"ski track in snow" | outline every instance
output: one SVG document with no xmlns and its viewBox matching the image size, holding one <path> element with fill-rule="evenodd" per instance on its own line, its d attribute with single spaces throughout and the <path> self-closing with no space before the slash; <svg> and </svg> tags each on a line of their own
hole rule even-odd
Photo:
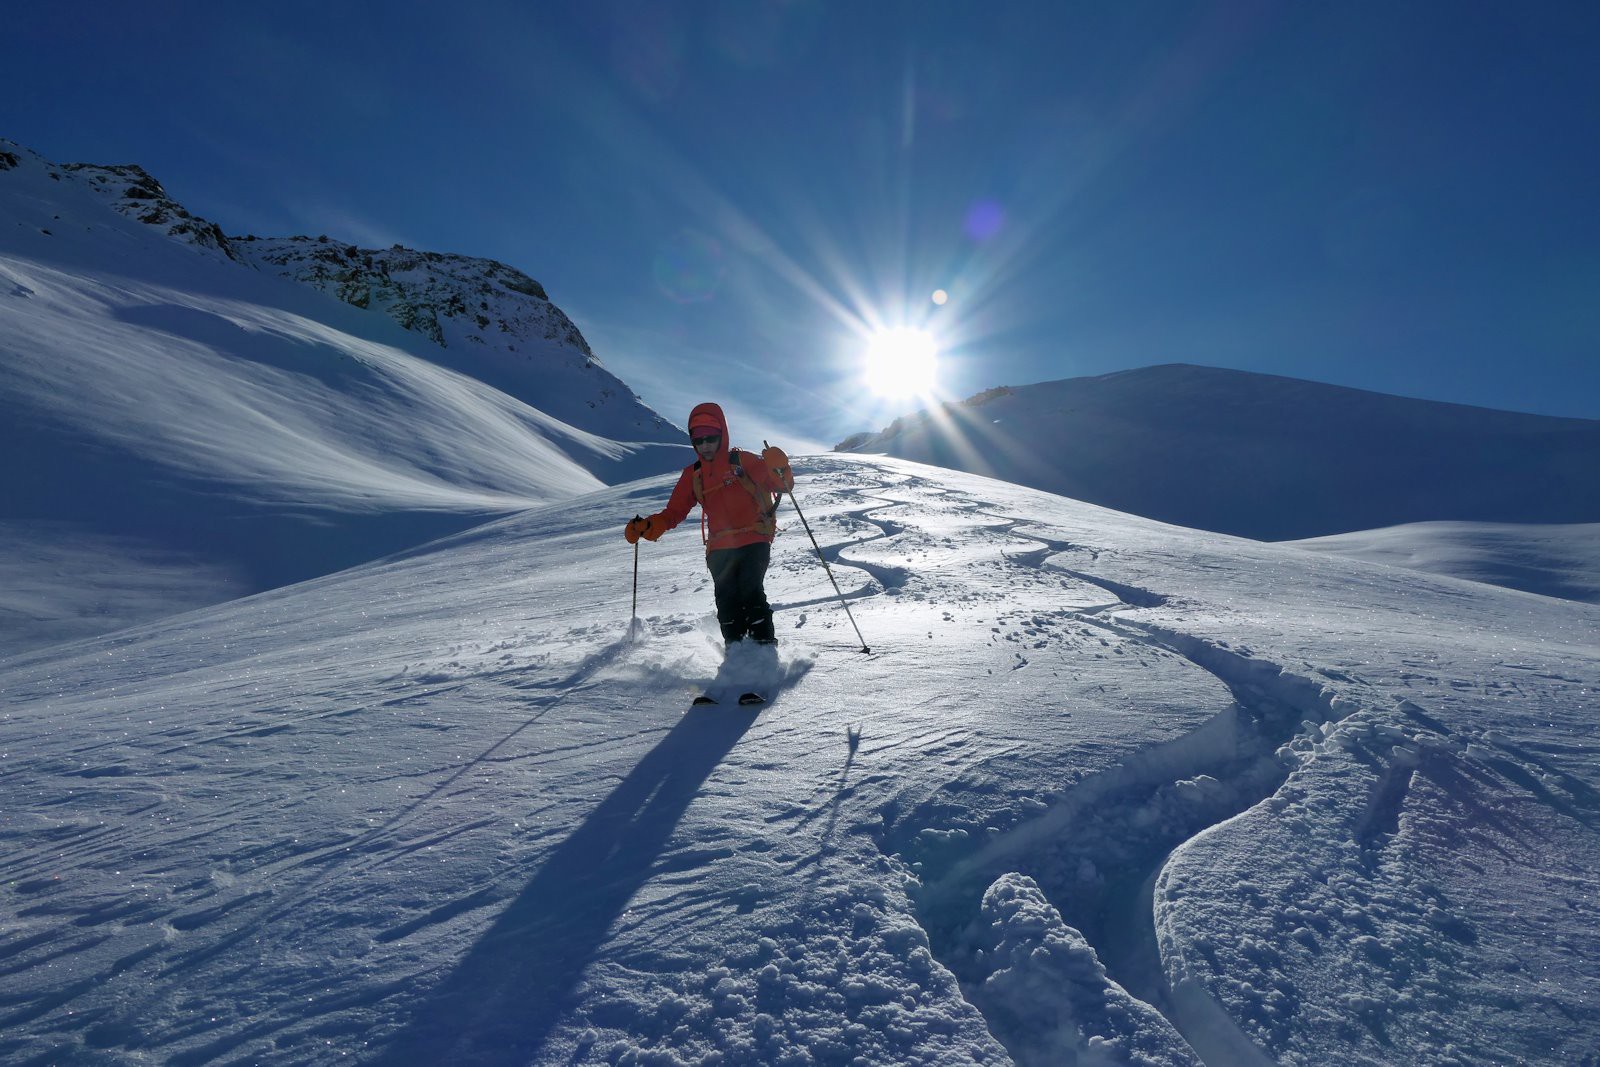
<svg viewBox="0 0 1600 1067">
<path fill-rule="evenodd" d="M 1017 568 L 1056 572 L 1107 592 L 1113 599 L 1063 613 L 1049 623 L 1036 618 L 1023 632 L 1038 636 L 1068 618 L 1102 629 L 1128 643 L 1178 654 L 1219 679 L 1234 695 L 1243 722 L 1228 724 L 1238 736 L 1220 745 L 1196 737 L 1215 730 L 1212 722 L 1168 746 L 1173 755 L 1142 753 L 1082 788 L 1094 799 L 1061 798 L 1046 813 L 954 860 L 946 847 L 937 864 L 951 869 L 927 894 L 920 910 L 932 933 L 935 953 L 959 975 L 970 969 L 961 937 L 976 916 L 978 897 L 1002 872 L 1031 869 L 1019 856 L 1025 852 L 1047 852 L 1053 865 L 1075 871 L 1084 863 L 1107 862 L 1102 854 L 1111 828 L 1123 839 L 1124 854 L 1114 860 L 1120 871 L 1134 870 L 1134 893 L 1126 875 L 1108 885 L 1104 898 L 1079 903 L 1066 914 L 1094 932 L 1100 957 L 1143 999 L 1169 1012 L 1170 992 L 1162 975 L 1151 911 L 1151 889 L 1161 863 L 1184 839 L 1270 795 L 1288 775 L 1272 754 L 1304 725 L 1336 721 L 1356 708 L 1333 708 L 1338 698 L 1309 680 L 1192 639 L 1104 617 L 1117 609 L 1157 607 L 1167 602 L 1163 595 L 1049 562 L 1054 557 L 1077 550 L 1073 544 L 1030 533 L 1023 519 L 1000 514 L 992 503 L 972 499 L 958 506 L 975 517 L 994 520 L 988 529 L 1000 536 L 1038 542 L 1039 548 L 1001 554 Z M 1196 778 L 1212 786 L 1187 827 L 1151 835 L 1128 850 L 1129 826 L 1084 828 L 1085 806 L 1111 793 L 1120 797 L 1115 817 L 1124 817 L 1158 789 Z M 1268 1061 L 1235 1031 L 1221 1038 L 1197 1032 L 1190 1040 L 1218 1063 Z M 846 518 L 876 525 L 881 534 L 855 542 L 855 547 L 897 537 L 905 531 L 884 513 L 902 505 L 886 498 L 881 505 L 845 512 Z M 901 589 L 911 570 L 870 563 L 835 549 L 823 555 L 866 571 L 886 592 Z M 1007 1045 L 1026 1044 L 1027 1030 L 1039 1022 L 1037 1013 L 1009 1024 L 990 1018 L 990 1027 Z M 925 855 L 923 832 L 900 850 L 911 856 Z M 1085 849 L 1059 839 L 1088 836 L 1098 846 Z M 923 750 L 936 756 L 942 736 Z M 983 994 L 974 991 L 970 998 L 984 1008 Z M 1118 892 L 1125 898 L 1119 905 L 1109 899 Z M 924 488 L 913 478 L 906 488 Z M 1270 762 L 1265 773 L 1254 763 Z"/>
<path fill-rule="evenodd" d="M 1188 1063 L 1317 1062 L 1284 1017 L 1320 996 L 1269 940 L 1207 945 L 1184 915 L 1221 897 L 1189 894 L 1240 820 L 1292 835 L 1320 802 L 1348 810 L 1350 862 L 1321 872 L 1328 887 L 1392 862 L 1411 795 L 1469 774 L 1509 781 L 1592 833 L 1600 803 L 1580 772 L 1593 749 L 1460 729 L 1445 711 L 1395 697 L 1397 683 L 1476 700 L 1534 698 L 1584 678 L 1530 665 L 1522 678 L 1472 682 L 1422 658 L 1380 679 L 1348 662 L 1277 662 L 1233 638 L 1197 592 L 1136 585 L 1115 558 L 1139 549 L 1094 541 L 1094 516 L 1029 516 L 995 484 L 896 463 L 821 460 L 804 481 L 806 515 L 874 652 L 863 656 L 802 530 L 785 532 L 768 578 L 783 637 L 781 665 L 717 661 L 708 584 L 690 536 L 654 545 L 641 575 L 639 631 L 608 624 L 583 567 L 518 567 L 547 511 L 460 536 L 427 552 L 60 652 L 16 659 L 0 672 L 10 769 L 0 874 L 13 915 L 0 946 L 0 1053 L 17 1062 L 575 1062 Z M 1369 952 L 1378 970 L 1398 955 L 1435 992 L 1415 1009 L 1423 1029 L 1461 1004 L 1451 948 L 1484 936 L 1429 882 L 1415 924 L 1447 943 L 1431 955 L 1380 929 Z M 1311 886 L 1291 945 L 1328 946 L 1351 919 Z M 753 681 L 773 690 L 768 707 L 685 710 L 694 691 Z M 1384 1005 L 1351 1002 L 1352 1047 L 1383 1047 Z M 1502 1049 L 1447 1033 L 1427 1038 L 1459 1062 L 1492 1062 Z M 613 539 L 612 503 L 569 515 L 570 530 Z M 1245 871 L 1235 881 L 1264 894 L 1271 878 Z"/>
<path fill-rule="evenodd" d="M 982 891 L 1006 871 L 1026 871 L 1053 887 L 1059 910 L 1085 930 L 1114 978 L 1168 1015 L 1196 1051 L 1213 1063 L 1273 1063 L 1214 1001 L 1190 982 L 1176 996 L 1162 965 L 1151 897 L 1167 857 L 1208 829 L 1273 796 L 1289 777 L 1297 737 L 1303 751 L 1347 719 L 1357 719 L 1356 739 L 1403 742 L 1381 767 L 1354 834 L 1363 851 L 1373 852 L 1398 831 L 1398 815 L 1420 759 L 1412 746 L 1422 736 L 1444 750 L 1452 732 L 1409 701 L 1398 710 L 1421 735 L 1377 722 L 1386 716 L 1340 693 L 1367 689 L 1359 677 L 1335 670 L 1300 675 L 1262 659 L 1161 627 L 1115 618 L 1117 610 L 1163 607 L 1166 595 L 1054 562 L 1080 546 L 1029 532 L 1023 519 L 1003 514 L 990 502 L 973 499 L 960 506 L 976 517 L 994 519 L 993 532 L 1039 543 L 1039 548 L 1001 554 L 1015 566 L 1052 571 L 1105 591 L 1116 599 L 1062 613 L 1136 645 L 1177 654 L 1217 679 L 1234 698 L 1220 737 L 1217 719 L 1206 723 L 1189 736 L 1137 755 L 1059 798 L 1047 812 L 978 846 L 967 846 L 965 834 L 947 835 L 911 824 L 888 848 L 940 873 L 924 892 L 918 908 L 937 956 L 959 976 L 974 975 L 970 934 Z M 1058 1004 L 1018 1018 L 1010 1000 L 987 1004 L 980 974 L 962 983 L 970 999 L 985 1012 L 990 1028 L 1018 1058 L 1028 1059 L 1030 1032 L 1056 1012 L 1071 1017 Z M 882 505 L 845 512 L 845 517 L 870 523 L 881 531 L 855 545 L 894 539 L 906 530 L 888 515 L 899 505 L 875 487 Z M 886 593 L 901 590 L 912 571 L 865 561 L 837 548 L 825 556 L 866 570 Z M 1174 793 L 1184 798 L 1185 818 L 1142 828 L 1135 823 Z M 1526 766 L 1503 759 L 1492 762 L 1503 775 L 1537 789 L 1537 782 Z M 1081 871 L 1112 871 L 1095 893 L 1082 893 Z M 1558 777 L 1563 792 L 1592 799 L 1595 793 L 1571 775 Z M 1108 815 L 1095 816 L 1089 808 L 1115 796 Z M 1036 615 L 1026 633 L 1033 636 L 1048 629 Z M 1045 1061 L 1064 1053 L 1057 1047 L 1044 1050 Z M 1044 863 L 1022 858 L 1029 853 L 1048 857 Z M 925 753 L 938 755 L 938 737 Z"/>
</svg>

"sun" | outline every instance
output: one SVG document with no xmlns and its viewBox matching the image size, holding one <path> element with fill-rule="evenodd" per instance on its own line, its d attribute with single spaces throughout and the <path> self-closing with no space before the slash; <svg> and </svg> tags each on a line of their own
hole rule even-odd
<svg viewBox="0 0 1600 1067">
<path fill-rule="evenodd" d="M 889 399 L 902 399 L 927 395 L 933 391 L 937 381 L 938 363 L 938 346 L 933 336 L 926 331 L 911 326 L 880 330 L 869 339 L 864 354 L 863 376 L 868 387 L 878 396 Z"/>
</svg>

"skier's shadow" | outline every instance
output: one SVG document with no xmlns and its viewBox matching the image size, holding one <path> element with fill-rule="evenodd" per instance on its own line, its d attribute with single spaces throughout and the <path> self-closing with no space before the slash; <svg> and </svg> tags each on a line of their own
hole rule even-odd
<svg viewBox="0 0 1600 1067">
<path fill-rule="evenodd" d="M 569 837 L 550 854 L 531 881 L 449 976 L 443 979 L 373 1063 L 387 1065 L 437 1064 L 524 1065 L 534 1060 L 565 1009 L 582 974 L 627 903 L 646 880 L 677 823 L 713 770 L 756 720 L 759 709 L 715 706 L 688 712 Z"/>
</svg>

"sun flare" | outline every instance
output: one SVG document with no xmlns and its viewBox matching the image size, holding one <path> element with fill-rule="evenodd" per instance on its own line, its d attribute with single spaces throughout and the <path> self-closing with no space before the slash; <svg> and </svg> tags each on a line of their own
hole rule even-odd
<svg viewBox="0 0 1600 1067">
<path fill-rule="evenodd" d="M 866 384 L 879 397 L 899 399 L 925 395 L 932 392 L 937 381 L 938 363 L 938 346 L 933 336 L 926 331 L 911 327 L 881 330 L 870 338 L 865 351 L 863 372 Z"/>
</svg>

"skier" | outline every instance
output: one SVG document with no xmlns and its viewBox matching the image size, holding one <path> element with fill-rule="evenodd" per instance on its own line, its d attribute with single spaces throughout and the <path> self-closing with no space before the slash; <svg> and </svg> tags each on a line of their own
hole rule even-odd
<svg viewBox="0 0 1600 1067">
<path fill-rule="evenodd" d="M 626 525 L 625 538 L 632 545 L 641 537 L 652 542 L 681 522 L 698 502 L 701 509 L 702 538 L 707 547 L 707 564 L 713 579 L 717 616 L 724 642 L 730 646 L 749 637 L 762 645 L 776 645 L 774 623 L 763 585 L 776 528 L 775 515 L 781 494 L 793 490 L 794 481 L 788 457 L 781 449 L 769 446 L 758 456 L 729 447 L 726 418 L 718 405 L 706 402 L 693 408 L 688 421 L 690 441 L 700 458 L 684 469 L 664 510 L 647 517 L 636 516 Z"/>
</svg>

